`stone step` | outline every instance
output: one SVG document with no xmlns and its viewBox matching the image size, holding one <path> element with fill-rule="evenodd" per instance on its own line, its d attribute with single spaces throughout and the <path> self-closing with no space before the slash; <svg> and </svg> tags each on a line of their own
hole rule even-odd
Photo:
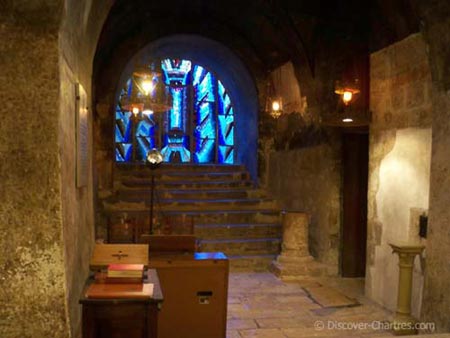
<svg viewBox="0 0 450 338">
<path fill-rule="evenodd" d="M 227 180 L 195 181 L 183 180 L 163 181 L 155 180 L 155 189 L 159 190 L 162 189 L 213 189 L 236 188 L 254 188 L 254 183 L 249 180 L 236 180 Z M 151 181 L 146 179 L 127 179 L 115 183 L 115 191 L 122 189 L 127 188 L 141 188 L 151 189 Z"/>
<path fill-rule="evenodd" d="M 276 257 L 276 255 L 268 254 L 262 254 L 260 255 L 231 255 L 227 256 L 229 260 L 230 268 L 231 272 L 256 272 L 269 271 L 269 267 L 272 262 Z"/>
<path fill-rule="evenodd" d="M 248 223 L 246 224 L 195 224 L 195 234 L 198 238 L 207 239 L 234 238 L 254 238 L 281 237 L 281 223 Z"/>
<path fill-rule="evenodd" d="M 202 201 L 195 203 L 184 203 L 165 204 L 155 200 L 153 211 L 165 214 L 169 212 L 182 213 L 220 213 L 225 214 L 230 212 L 235 213 L 279 212 L 281 212 L 273 200 L 267 200 L 267 202 L 248 201 L 248 203 L 244 202 L 231 203 L 231 202 L 214 203 L 202 202 Z M 139 211 L 150 211 L 150 204 L 145 201 L 119 201 L 112 199 L 107 199 L 102 202 L 103 210 L 107 212 L 118 211 L 126 212 Z"/>
<path fill-rule="evenodd" d="M 163 164 L 153 172 L 147 165 L 116 165 L 114 175 L 114 191 L 102 196 L 104 208 L 103 212 L 114 220 L 118 220 L 125 214 L 139 224 L 149 224 L 149 208 L 151 189 L 151 175 L 155 176 L 155 188 L 154 211 L 158 221 L 169 225 L 178 231 L 194 228 L 195 235 L 199 238 L 202 251 L 223 252 L 229 256 L 231 271 L 268 271 L 270 264 L 280 252 L 281 240 L 281 216 L 276 201 L 270 199 L 265 191 L 256 187 L 244 165 Z"/>
<path fill-rule="evenodd" d="M 280 211 L 275 209 L 247 210 L 232 210 L 228 209 L 222 210 L 206 210 L 164 211 L 158 210 L 154 210 L 155 214 L 167 217 L 192 219 L 193 224 L 230 224 L 242 223 L 280 223 Z M 149 216 L 149 209 L 145 207 L 141 209 L 116 207 L 109 210 L 105 210 L 106 214 L 112 217 L 120 218 L 125 213 L 130 217 L 134 217 L 144 219 Z"/>
<path fill-rule="evenodd" d="M 171 172 L 204 172 L 208 173 L 221 172 L 227 172 L 246 171 L 246 167 L 243 165 L 212 164 L 203 164 L 185 163 L 175 164 L 163 163 L 157 168 L 152 172 L 164 172 L 162 173 Z M 149 166 L 143 163 L 131 164 L 123 164 L 117 163 L 114 169 L 116 175 L 125 175 L 137 173 L 146 173 L 150 174 L 152 170 Z"/>
<path fill-rule="evenodd" d="M 218 199 L 188 200 L 162 199 L 154 198 L 154 205 L 163 211 L 168 210 L 211 210 L 234 209 L 240 210 L 241 209 L 250 209 L 255 210 L 271 208 L 276 208 L 277 206 L 276 201 L 269 199 L 251 199 L 247 198 L 241 199 Z M 103 204 L 106 210 L 114 205 L 126 205 L 130 207 L 134 205 L 135 208 L 141 208 L 143 204 L 149 208 L 151 198 L 150 196 L 140 197 L 127 197 L 123 199 L 120 197 L 113 196 L 104 200 Z"/>
<path fill-rule="evenodd" d="M 198 181 L 225 180 L 249 180 L 250 178 L 248 171 L 236 171 L 214 172 L 207 172 L 185 171 L 162 172 L 158 172 L 153 173 L 155 181 L 171 181 L 175 180 Z M 119 177 L 120 180 L 147 180 L 149 183 L 152 175 L 148 173 L 136 172 L 131 172 L 124 176 Z"/>
<path fill-rule="evenodd" d="M 213 240 L 200 239 L 200 246 L 202 251 L 209 252 L 222 252 L 228 255 L 244 255 L 267 254 L 277 254 L 280 252 L 281 238 L 248 238 L 244 239 L 211 239 Z"/>
<path fill-rule="evenodd" d="M 249 189 L 236 187 L 238 188 L 218 189 L 165 189 L 157 189 L 154 191 L 155 195 L 162 199 L 215 199 L 250 198 L 267 198 L 267 194 L 262 189 Z M 150 189 L 129 188 L 127 189 L 122 189 L 117 191 L 117 195 L 121 197 L 137 197 L 146 196 L 150 197 L 151 191 Z"/>
</svg>

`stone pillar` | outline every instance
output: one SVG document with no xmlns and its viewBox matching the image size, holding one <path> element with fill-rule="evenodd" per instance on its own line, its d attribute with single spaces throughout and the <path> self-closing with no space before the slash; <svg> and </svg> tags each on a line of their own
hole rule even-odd
<svg viewBox="0 0 450 338">
<path fill-rule="evenodd" d="M 309 216 L 301 212 L 283 212 L 282 217 L 282 226 L 283 230 L 281 254 L 277 258 L 272 264 L 271 269 L 274 274 L 285 280 L 289 280 L 313 276 L 322 276 L 328 273 L 326 266 L 315 261 L 309 252 L 308 234 L 309 232 Z"/>
<path fill-rule="evenodd" d="M 397 253 L 399 257 L 399 281 L 398 292 L 397 309 L 393 324 L 393 330 L 396 335 L 405 335 L 416 334 L 417 330 L 414 327 L 416 320 L 411 315 L 411 296 L 414 261 L 416 256 L 421 254 L 425 247 L 419 244 L 394 244 L 390 243 L 389 245 L 393 248 L 393 253 Z"/>
<path fill-rule="evenodd" d="M 281 256 L 286 257 L 302 257 L 309 256 L 308 236 L 309 222 L 309 217 L 306 213 L 292 212 L 284 212 L 282 215 L 282 220 L 283 234 L 282 243 Z"/>
</svg>

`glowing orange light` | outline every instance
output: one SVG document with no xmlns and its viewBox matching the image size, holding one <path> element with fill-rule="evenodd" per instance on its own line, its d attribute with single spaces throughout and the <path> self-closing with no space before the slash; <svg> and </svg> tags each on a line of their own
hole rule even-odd
<svg viewBox="0 0 450 338">
<path fill-rule="evenodd" d="M 144 91 L 144 95 L 148 95 L 153 92 L 154 88 L 154 84 L 153 81 L 149 80 L 144 80 L 142 83 L 142 90 Z"/>
<path fill-rule="evenodd" d="M 344 93 L 342 95 L 342 99 L 345 105 L 349 104 L 352 99 L 353 95 L 354 94 L 350 91 L 344 91 Z"/>
<path fill-rule="evenodd" d="M 132 108 L 132 112 L 136 117 L 138 115 L 140 110 L 139 109 L 139 108 L 135 106 L 135 107 Z"/>
<path fill-rule="evenodd" d="M 280 106 L 280 102 L 278 101 L 273 101 L 272 104 L 272 110 L 275 111 L 279 111 L 281 107 Z"/>
</svg>

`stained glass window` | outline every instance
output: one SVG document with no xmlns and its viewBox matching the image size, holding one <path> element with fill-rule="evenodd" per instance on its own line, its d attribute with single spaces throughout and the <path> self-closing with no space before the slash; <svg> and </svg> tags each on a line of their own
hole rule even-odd
<svg viewBox="0 0 450 338">
<path fill-rule="evenodd" d="M 162 113 L 154 113 L 150 111 L 144 111 L 134 115 L 123 102 L 131 100 L 132 80 L 128 80 L 121 92 L 116 108 L 115 139 L 116 162 L 123 162 L 143 161 L 147 152 L 153 148 L 159 149 L 163 155 L 165 162 L 180 163 L 209 163 L 234 164 L 234 113 L 232 104 L 229 94 L 223 84 L 214 74 L 204 67 L 188 60 L 172 59 L 165 59 L 160 62 L 161 74 L 161 81 L 159 85 L 165 86 L 165 90 L 171 95 L 172 101 L 171 109 Z"/>
</svg>

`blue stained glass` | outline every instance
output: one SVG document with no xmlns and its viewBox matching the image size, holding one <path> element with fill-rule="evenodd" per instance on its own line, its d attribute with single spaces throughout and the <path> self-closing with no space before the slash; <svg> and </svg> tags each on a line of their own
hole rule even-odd
<svg viewBox="0 0 450 338">
<path fill-rule="evenodd" d="M 204 102 L 206 103 L 202 103 L 198 108 L 198 112 L 200 124 L 201 123 L 206 119 L 209 118 L 213 111 L 213 108 L 210 103 Z"/>
<path fill-rule="evenodd" d="M 133 126 L 132 112 L 120 109 L 127 106 L 133 94 L 142 97 L 141 92 L 133 93 L 136 87 L 132 79 L 127 81 L 119 96 L 119 104 L 115 115 L 116 121 L 115 126 L 116 162 L 124 162 L 144 160 L 147 152 L 154 147 L 160 146 L 165 161 L 205 163 L 223 163 L 230 164 L 234 163 L 234 113 L 230 97 L 222 82 L 216 79 L 214 75 L 205 68 L 188 60 L 174 59 L 165 59 L 161 61 L 162 78 L 157 79 L 161 85 L 166 85 L 165 91 L 170 93 L 172 97 L 172 109 L 156 118 L 152 115 L 140 115 L 138 125 Z M 138 148 L 133 152 L 133 144 Z M 148 66 L 154 70 L 154 65 Z M 193 150 L 191 155 L 191 146 Z"/>
<path fill-rule="evenodd" d="M 127 96 L 130 97 L 131 97 L 132 93 L 132 82 L 131 77 L 127 82 L 126 86 L 127 92 Z"/>
<path fill-rule="evenodd" d="M 219 127 L 219 144 L 222 145 L 234 145 L 234 117 L 231 115 L 226 116 L 222 115 L 218 117 Z"/>
<path fill-rule="evenodd" d="M 218 92 L 219 96 L 222 96 L 223 97 L 225 93 L 225 88 L 220 80 L 218 80 Z"/>
<path fill-rule="evenodd" d="M 214 108 L 212 103 L 203 103 L 198 110 L 198 117 L 197 126 L 195 132 L 195 136 L 198 138 L 204 138 L 215 139 L 216 135 L 215 130 L 215 122 L 213 116 Z"/>
<path fill-rule="evenodd" d="M 211 102 L 215 102 L 213 80 L 211 73 L 207 73 L 207 75 L 201 81 L 197 86 L 196 93 L 196 98 L 199 103 L 199 101 L 206 102 L 204 101 Z"/>
<path fill-rule="evenodd" d="M 154 130 L 155 125 L 150 122 L 150 120 L 145 120 L 145 119 L 141 121 L 138 124 L 136 131 L 136 136 L 151 136 L 154 134 Z"/>
<path fill-rule="evenodd" d="M 218 81 L 218 96 L 219 106 L 218 104 L 219 111 L 219 115 L 233 115 L 232 107 L 230 98 L 228 94 L 220 81 Z"/>
<path fill-rule="evenodd" d="M 195 162 L 198 163 L 209 163 L 213 161 L 214 161 L 214 140 L 208 139 L 197 139 L 195 158 Z"/>
<path fill-rule="evenodd" d="M 127 162 L 131 160 L 132 154 L 132 146 L 131 144 L 121 143 L 116 143 L 116 161 L 121 162 Z"/>
<path fill-rule="evenodd" d="M 172 108 L 164 119 L 165 123 L 165 134 L 163 140 L 163 147 L 162 151 L 165 161 L 170 162 L 176 154 L 181 162 L 186 162 L 190 161 L 189 141 L 186 132 L 186 123 L 188 111 L 186 103 L 186 90 L 184 87 L 187 83 L 192 65 L 189 60 L 169 59 L 162 60 L 161 66 L 163 70 L 165 79 L 165 83 L 171 87 L 170 91 L 172 96 Z"/>
<path fill-rule="evenodd" d="M 170 162 L 173 156 L 177 155 L 180 156 L 181 163 L 182 162 L 190 162 L 191 153 L 182 145 L 176 144 L 170 144 L 162 149 L 161 152 L 163 156 L 164 160 L 164 162 Z"/>
<path fill-rule="evenodd" d="M 138 157 L 138 159 L 143 160 L 145 160 L 148 152 L 155 147 L 155 144 L 153 138 L 149 137 L 138 137 L 137 140 L 137 148 L 139 152 Z"/>
<path fill-rule="evenodd" d="M 181 128 L 182 126 L 182 107 L 183 91 L 181 90 L 172 89 L 171 91 L 173 103 L 172 105 L 172 109 L 170 111 L 170 129 L 175 128 Z"/>
<path fill-rule="evenodd" d="M 194 67 L 193 81 L 193 85 L 196 86 L 200 83 L 204 75 L 204 68 L 198 65 Z"/>
<path fill-rule="evenodd" d="M 169 85 L 175 81 L 179 82 L 182 86 L 187 84 L 187 78 L 188 74 L 191 70 L 191 61 L 187 60 L 165 59 L 161 62 L 161 66 L 165 76 L 166 80 L 166 84 Z"/>
<path fill-rule="evenodd" d="M 218 153 L 219 158 L 220 159 L 218 159 L 220 163 L 229 164 L 233 164 L 234 162 L 234 148 L 230 146 L 219 146 L 219 155 Z"/>
<path fill-rule="evenodd" d="M 119 110 L 117 111 L 116 109 L 116 113 L 115 136 L 115 141 L 121 143 L 131 142 L 131 130 L 132 128 L 131 113 L 127 112 L 123 113 Z"/>
</svg>

